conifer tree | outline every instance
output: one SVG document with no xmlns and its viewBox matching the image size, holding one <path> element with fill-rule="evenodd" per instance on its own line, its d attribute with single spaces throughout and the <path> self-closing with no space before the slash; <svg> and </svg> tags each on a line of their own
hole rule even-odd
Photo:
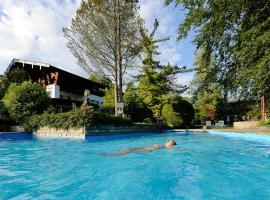
<svg viewBox="0 0 270 200">
<path fill-rule="evenodd" d="M 183 73 L 189 71 L 185 67 L 173 66 L 169 64 L 163 65 L 158 61 L 154 58 L 160 53 L 157 51 L 158 47 L 158 43 L 163 42 L 168 40 L 169 38 L 158 39 L 154 38 L 154 36 L 159 25 L 157 19 L 155 22 L 153 31 L 150 33 L 142 27 L 141 30 L 141 34 L 143 42 L 144 52 L 143 66 L 141 68 L 140 73 L 138 76 L 139 83 L 138 88 L 138 95 L 143 98 L 144 103 L 152 110 L 154 116 L 157 120 L 161 120 L 162 116 L 162 108 L 164 104 L 168 102 L 170 98 L 183 92 L 187 89 L 187 88 L 176 83 L 176 79 L 175 75 L 179 73 Z"/>
</svg>

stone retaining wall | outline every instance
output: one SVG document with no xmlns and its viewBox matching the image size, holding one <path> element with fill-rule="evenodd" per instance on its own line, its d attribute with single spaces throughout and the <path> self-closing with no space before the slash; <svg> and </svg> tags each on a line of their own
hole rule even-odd
<svg viewBox="0 0 270 200">
<path fill-rule="evenodd" d="M 34 132 L 35 135 L 42 136 L 48 136 L 59 137 L 63 136 L 68 137 L 85 137 L 85 130 L 84 128 L 74 129 L 64 130 L 66 129 L 60 129 L 45 127 L 43 127 Z"/>
<path fill-rule="evenodd" d="M 83 128 L 75 129 L 68 129 L 70 130 L 52 128 L 46 127 L 41 128 L 34 132 L 33 134 L 40 136 L 46 136 L 63 137 L 61 136 L 68 137 L 82 137 L 89 136 L 106 135 L 134 133 L 147 132 L 161 131 L 161 127 L 155 125 L 151 125 L 139 124 L 140 125 L 128 126 L 118 126 L 120 127 L 112 126 L 93 126 L 86 129 L 82 127 Z"/>
<path fill-rule="evenodd" d="M 233 125 L 234 129 L 255 129 L 259 128 L 259 122 L 257 121 L 247 121 L 243 122 L 234 122 Z"/>
<path fill-rule="evenodd" d="M 95 135 L 108 135 L 119 134 L 132 133 L 151 132 L 160 131 L 163 129 L 159 126 L 155 125 L 137 124 L 139 125 L 129 126 L 118 126 L 120 127 L 114 126 L 95 126 L 89 127 L 86 131 L 86 135 L 88 136 Z"/>
</svg>

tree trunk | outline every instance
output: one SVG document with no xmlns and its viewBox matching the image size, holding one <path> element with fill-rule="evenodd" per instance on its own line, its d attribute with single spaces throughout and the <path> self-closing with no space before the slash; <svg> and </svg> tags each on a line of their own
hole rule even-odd
<svg viewBox="0 0 270 200">
<path fill-rule="evenodd" d="M 121 14 L 123 11 L 119 9 L 121 8 L 119 0 L 118 1 L 118 19 L 117 23 L 118 27 L 117 35 L 118 39 L 117 51 L 118 69 L 119 75 L 118 80 L 119 78 L 119 103 L 123 103 L 123 77 L 122 60 L 122 48 L 121 43 L 122 45 L 121 36 L 121 25 L 122 21 L 121 18 Z"/>
<path fill-rule="evenodd" d="M 117 106 L 119 97 L 118 92 L 119 88 L 118 90 L 118 81 L 117 80 L 118 74 L 117 70 L 115 74 L 116 77 L 114 89 L 115 103 L 115 113 L 116 117 L 118 114 L 118 110 Z"/>
</svg>

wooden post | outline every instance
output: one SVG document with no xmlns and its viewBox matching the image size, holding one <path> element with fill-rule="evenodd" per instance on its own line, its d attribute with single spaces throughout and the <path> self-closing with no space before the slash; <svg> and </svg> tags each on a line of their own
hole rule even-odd
<svg viewBox="0 0 270 200">
<path fill-rule="evenodd" d="M 264 121 L 266 120 L 265 105 L 265 100 L 264 96 L 262 96 L 261 101 L 261 120 Z"/>
</svg>

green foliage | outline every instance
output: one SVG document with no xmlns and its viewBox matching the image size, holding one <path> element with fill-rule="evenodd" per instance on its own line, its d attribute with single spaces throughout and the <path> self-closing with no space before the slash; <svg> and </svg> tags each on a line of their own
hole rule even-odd
<svg viewBox="0 0 270 200">
<path fill-rule="evenodd" d="M 95 72 L 90 74 L 88 79 L 101 84 L 106 85 L 104 86 L 109 87 L 112 83 L 110 79 L 100 72 Z"/>
<path fill-rule="evenodd" d="M 260 121 L 259 125 L 261 126 L 265 126 L 270 127 L 270 121 L 268 118 L 267 120 L 261 121 Z"/>
<path fill-rule="evenodd" d="M 81 4 L 77 11 L 75 17 L 72 19 L 71 28 L 64 28 L 64 34 L 68 41 L 68 46 L 73 54 L 77 59 L 78 63 L 83 69 L 89 73 L 98 72 L 103 74 L 110 78 L 114 85 L 116 98 L 121 104 L 123 101 L 123 78 L 128 68 L 132 67 L 138 55 L 141 51 L 139 32 L 139 25 L 140 21 L 139 13 L 138 0 L 117 0 L 86 0 L 81 2 Z"/>
<path fill-rule="evenodd" d="M 261 117 L 261 107 L 258 105 L 252 105 L 249 110 L 246 114 L 247 117 L 252 120 L 259 120 Z"/>
<path fill-rule="evenodd" d="M 144 123 L 153 124 L 154 123 L 153 119 L 149 118 L 145 118 L 142 122 Z"/>
<path fill-rule="evenodd" d="M 169 126 L 175 127 L 179 127 L 182 123 L 182 119 L 180 113 L 176 112 L 173 107 L 172 104 L 165 104 L 162 109 L 162 116 L 163 118 Z"/>
<path fill-rule="evenodd" d="M 270 73 L 268 73 L 270 68 L 270 12 L 270 0 L 259 0 L 255 1 L 245 0 L 200 0 L 196 1 L 176 0 L 164 0 L 168 4 L 173 2 L 181 7 L 186 14 L 184 19 L 181 23 L 178 30 L 178 39 L 186 38 L 190 30 L 195 32 L 194 44 L 200 49 L 204 49 L 201 60 L 202 66 L 209 66 L 208 71 L 201 73 L 199 72 L 201 76 L 205 76 L 204 73 L 208 76 L 215 78 L 220 87 L 225 98 L 229 95 L 234 97 L 235 99 L 256 100 L 258 103 L 261 96 L 265 95 L 266 99 L 270 99 Z M 211 67 L 211 61 L 214 56 L 216 64 Z"/>
<path fill-rule="evenodd" d="M 204 91 L 198 93 L 197 98 L 197 100 L 194 105 L 196 110 L 198 111 L 198 114 L 199 120 L 203 121 L 207 120 L 211 120 L 215 119 L 218 113 L 217 110 L 217 108 L 221 98 L 222 98 L 220 89 L 218 85 L 214 83 L 212 84 L 210 84 L 208 89 Z"/>
<path fill-rule="evenodd" d="M 104 111 L 105 111 L 111 114 L 114 113 L 115 107 L 115 102 L 114 87 L 111 83 L 109 86 L 105 88 L 104 93 L 105 91 L 105 94 L 103 98 L 104 102 L 103 103 L 103 107 Z"/>
<path fill-rule="evenodd" d="M 4 106 L 3 102 L 0 101 L 0 116 L 4 116 L 7 117 L 8 115 L 8 111 Z"/>
<path fill-rule="evenodd" d="M 132 125 L 133 123 L 132 121 L 124 117 L 119 116 L 111 115 L 107 113 L 101 112 L 99 112 L 95 115 L 94 120 L 94 124 L 92 124 L 96 126 L 103 125 L 108 125 L 119 126 L 128 125 Z"/>
<path fill-rule="evenodd" d="M 214 57 L 211 57 L 211 58 L 210 62 L 206 64 L 204 61 L 203 55 L 205 54 L 205 48 L 200 48 L 202 49 L 198 49 L 193 65 L 194 65 L 195 73 L 192 81 L 191 81 L 189 90 L 191 91 L 192 96 L 192 100 L 195 101 L 198 99 L 198 93 L 203 93 L 203 92 L 208 90 L 209 86 L 210 85 L 214 83 L 218 84 L 218 80 L 216 76 L 215 65 L 216 67 L 216 61 Z"/>
<path fill-rule="evenodd" d="M 33 115 L 29 120 L 27 124 L 27 128 L 31 130 L 35 130 L 41 127 L 61 128 L 62 129 L 75 129 L 79 128 L 93 124 L 94 120 L 94 115 L 96 114 L 93 108 L 88 106 L 86 107 L 82 107 L 78 108 L 74 106 L 72 110 L 68 112 L 62 113 L 56 113 L 53 111 L 49 110 L 46 112 L 40 115 Z"/>
<path fill-rule="evenodd" d="M 4 96 L 11 83 L 18 83 L 18 84 L 23 82 L 24 81 L 29 80 L 27 73 L 23 70 L 19 69 L 15 69 L 8 74 L 4 75 L 1 77 L 0 78 L 0 98 L 1 100 Z"/>
<path fill-rule="evenodd" d="M 185 127 L 189 125 L 191 125 L 190 124 L 194 118 L 194 109 L 191 103 L 184 99 L 180 97 L 175 97 L 170 104 L 165 104 L 163 107 L 162 112 L 162 116 L 165 120 L 169 126 L 176 127 Z"/>
<path fill-rule="evenodd" d="M 134 86 L 132 82 L 131 82 L 127 84 L 126 89 L 124 95 L 124 106 L 125 104 L 124 110 L 125 108 L 124 113 L 131 118 L 132 121 L 137 122 L 141 122 L 146 118 L 150 118 L 152 117 L 152 113 L 144 103 L 142 98 L 138 96 L 138 91 L 137 87 Z M 102 110 L 107 113 L 112 114 L 114 113 L 115 105 L 114 87 L 115 86 L 111 85 L 105 89 L 105 93 L 103 106 Z"/>
<path fill-rule="evenodd" d="M 139 82 L 138 89 L 138 95 L 143 101 L 152 111 L 154 116 L 157 120 L 161 120 L 162 116 L 162 108 L 164 104 L 169 101 L 170 97 L 173 93 L 179 93 L 184 92 L 186 88 L 180 85 L 177 85 L 175 79 L 175 75 L 179 73 L 183 73 L 189 71 L 184 67 L 172 66 L 169 64 L 165 65 L 161 65 L 160 62 L 154 59 L 154 56 L 158 55 L 157 48 L 158 48 L 157 43 L 159 43 L 168 40 L 168 38 L 162 39 L 155 39 L 154 35 L 158 27 L 158 23 L 156 20 L 154 30 L 150 34 L 143 28 L 141 28 L 141 34 L 143 42 L 145 56 L 143 62 L 140 73 L 138 77 Z"/>
<path fill-rule="evenodd" d="M 209 63 L 205 63 L 203 55 L 204 55 L 206 51 L 205 48 L 202 48 L 197 51 L 197 53 L 194 64 L 196 71 L 195 75 L 191 83 L 192 100 L 193 100 L 196 112 L 196 120 L 195 118 L 196 123 L 204 123 L 205 120 L 213 120 L 220 115 L 224 114 L 226 106 L 226 98 L 222 92 L 224 88 L 219 82 L 217 77 L 217 73 L 215 68 L 216 64 L 216 59 L 212 56 Z"/>
<path fill-rule="evenodd" d="M 36 83 L 33 83 L 33 85 L 30 81 L 26 81 L 20 84 L 12 83 L 8 89 L 3 99 L 4 106 L 6 107 L 12 119 L 21 124 L 25 123 L 30 116 L 35 114 L 42 113 L 48 107 L 50 100 L 49 96 L 43 87 Z"/>
<path fill-rule="evenodd" d="M 95 110 L 93 107 L 89 106 L 76 107 L 74 106 L 72 110 L 68 112 L 62 113 L 56 113 L 53 111 L 48 111 L 40 115 L 35 115 L 30 118 L 27 124 L 27 130 L 36 130 L 40 127 L 45 127 L 65 129 L 77 129 L 83 127 L 95 126 L 102 125 L 112 125 L 116 126 L 123 125 L 131 125 L 132 123 L 130 120 L 120 117 L 115 116 Z"/>
<path fill-rule="evenodd" d="M 142 98 L 138 95 L 138 91 L 137 87 L 134 86 L 133 82 L 131 82 L 127 84 L 124 96 L 125 114 L 129 116 L 130 116 L 131 120 L 136 122 L 140 122 L 144 121 L 145 118 L 152 118 L 152 112 L 145 104 Z"/>
<path fill-rule="evenodd" d="M 189 125 L 192 121 L 194 118 L 195 112 L 193 106 L 190 102 L 186 100 L 181 98 L 177 98 L 173 104 L 172 105 L 175 112 L 180 113 L 180 115 L 184 125 Z"/>
</svg>

